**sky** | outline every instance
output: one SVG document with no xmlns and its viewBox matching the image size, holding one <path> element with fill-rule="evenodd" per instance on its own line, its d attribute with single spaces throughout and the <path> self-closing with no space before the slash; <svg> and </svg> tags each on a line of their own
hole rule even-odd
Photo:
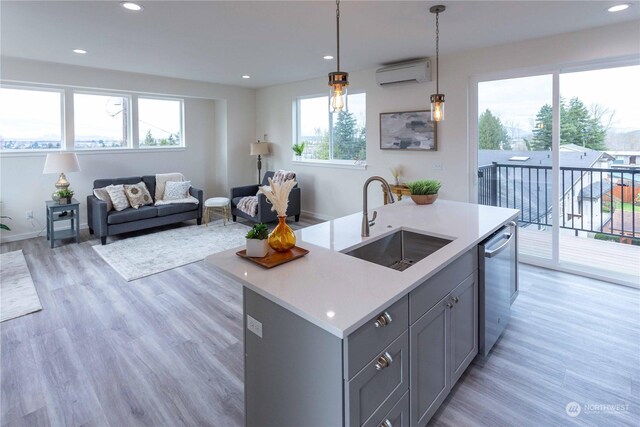
<svg viewBox="0 0 640 427">
<path fill-rule="evenodd" d="M 640 66 L 624 67 L 560 74 L 560 95 L 567 99 L 578 97 L 589 108 L 595 104 L 615 112 L 611 128 L 617 131 L 640 130 Z M 545 104 L 552 104 L 552 75 L 544 75 L 530 77 L 484 82 L 478 84 L 478 110 L 479 114 L 488 109 L 500 118 L 504 125 L 530 131 L 538 111 Z"/>
</svg>

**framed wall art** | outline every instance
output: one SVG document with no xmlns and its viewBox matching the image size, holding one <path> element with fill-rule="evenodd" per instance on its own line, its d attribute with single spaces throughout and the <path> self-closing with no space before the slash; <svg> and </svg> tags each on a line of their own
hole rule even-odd
<svg viewBox="0 0 640 427">
<path fill-rule="evenodd" d="M 415 111 L 380 113 L 380 148 L 386 150 L 404 150 L 435 151 L 437 148 L 437 131 L 436 122 L 430 121 L 430 110 Z"/>
</svg>

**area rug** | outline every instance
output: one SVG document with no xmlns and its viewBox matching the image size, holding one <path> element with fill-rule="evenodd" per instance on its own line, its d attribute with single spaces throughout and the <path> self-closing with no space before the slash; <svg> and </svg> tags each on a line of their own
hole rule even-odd
<svg viewBox="0 0 640 427">
<path fill-rule="evenodd" d="M 24 256 L 22 250 L 17 251 L 0 254 L 0 322 L 18 317 L 41 310 L 43 310 Z"/>
<path fill-rule="evenodd" d="M 92 248 L 113 268 L 126 280 L 130 281 L 151 275 L 202 260 L 210 254 L 245 245 L 245 236 L 249 228 L 245 225 L 238 223 L 229 223 L 225 226 L 221 219 L 206 226 L 195 225 L 155 232 L 139 236 L 126 238 L 104 245 L 97 244 Z"/>
</svg>

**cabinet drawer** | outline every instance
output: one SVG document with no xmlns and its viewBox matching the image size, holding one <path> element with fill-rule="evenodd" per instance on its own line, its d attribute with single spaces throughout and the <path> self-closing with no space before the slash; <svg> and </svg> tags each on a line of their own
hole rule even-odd
<svg viewBox="0 0 640 427">
<path fill-rule="evenodd" d="M 385 310 L 380 313 L 347 337 L 345 341 L 344 350 L 345 369 L 344 374 L 344 379 L 350 379 L 355 375 L 369 362 L 408 328 L 408 297 L 405 296 Z"/>
<path fill-rule="evenodd" d="M 362 427 L 410 427 L 409 414 L 409 391 L 407 391 L 401 399 L 401 400 L 396 403 L 389 412 L 382 416 L 378 416 L 378 411 Z"/>
<path fill-rule="evenodd" d="M 416 322 L 419 318 L 433 307 L 439 301 L 449 293 L 466 278 L 477 268 L 477 248 L 474 248 L 464 254 L 410 293 L 409 298 L 409 308 L 410 324 Z"/>
<path fill-rule="evenodd" d="M 382 405 L 386 405 L 390 402 L 397 402 L 408 389 L 408 371 L 409 367 L 408 362 L 409 355 L 408 342 L 408 332 L 406 331 L 390 345 L 382 351 L 351 380 L 345 383 L 345 397 L 347 401 L 345 416 L 347 426 L 361 426 L 370 420 Z"/>
</svg>

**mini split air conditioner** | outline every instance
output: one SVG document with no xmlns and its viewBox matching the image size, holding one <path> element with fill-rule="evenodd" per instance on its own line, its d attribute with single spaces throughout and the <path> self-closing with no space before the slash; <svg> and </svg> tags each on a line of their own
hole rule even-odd
<svg viewBox="0 0 640 427">
<path fill-rule="evenodd" d="M 422 60 L 412 61 L 392 64 L 381 68 L 376 71 L 376 78 L 377 84 L 384 87 L 393 85 L 413 83 L 421 83 L 431 81 L 431 71 L 430 62 L 427 58 Z"/>
</svg>

